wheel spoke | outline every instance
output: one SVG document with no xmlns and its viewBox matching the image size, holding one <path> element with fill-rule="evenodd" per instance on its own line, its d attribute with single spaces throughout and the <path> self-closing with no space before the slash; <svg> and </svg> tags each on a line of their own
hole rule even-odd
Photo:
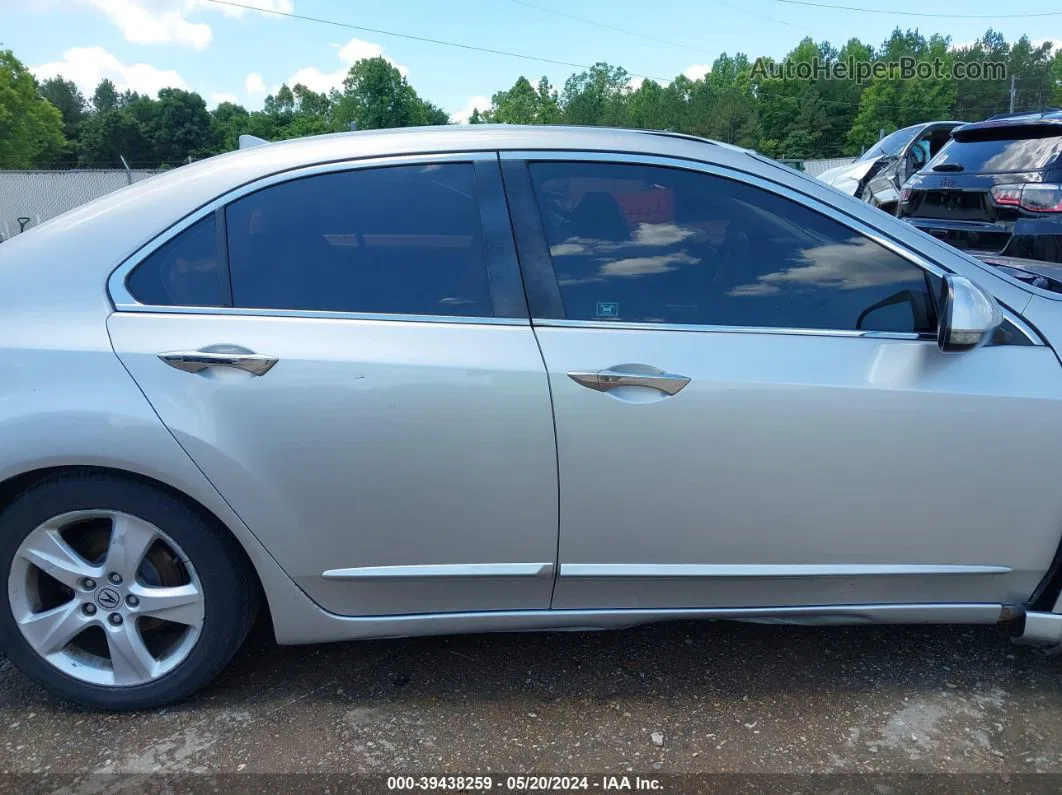
<svg viewBox="0 0 1062 795">
<path fill-rule="evenodd" d="M 158 663 L 146 646 L 134 620 L 130 620 L 118 627 L 106 627 L 106 634 L 113 672 L 115 685 L 127 685 L 138 684 L 154 678 Z"/>
<path fill-rule="evenodd" d="M 99 570 L 81 556 L 63 539 L 58 530 L 46 527 L 37 529 L 20 549 L 19 555 L 63 584 L 71 588 L 76 588 L 81 578 L 98 576 Z"/>
<path fill-rule="evenodd" d="M 43 612 L 31 614 L 19 620 L 21 630 L 25 638 L 39 654 L 46 656 L 60 651 L 83 630 L 88 626 L 75 599 L 67 603 Z"/>
<path fill-rule="evenodd" d="M 112 521 L 112 531 L 106 558 L 106 568 L 108 572 L 117 572 L 130 583 L 134 580 L 136 573 L 148 550 L 158 537 L 158 530 L 151 524 L 130 515 L 121 514 L 115 516 Z"/>
<path fill-rule="evenodd" d="M 202 593 L 194 582 L 185 585 L 170 587 L 153 587 L 137 586 L 131 589 L 131 594 L 139 598 L 139 604 L 136 610 L 136 615 L 155 618 L 197 628 L 202 626 L 204 615 L 204 601 Z"/>
</svg>

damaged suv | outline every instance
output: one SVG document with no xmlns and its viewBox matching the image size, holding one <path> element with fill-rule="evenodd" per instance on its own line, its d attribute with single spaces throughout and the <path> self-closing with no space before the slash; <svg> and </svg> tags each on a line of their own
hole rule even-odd
<svg viewBox="0 0 1062 795">
<path fill-rule="evenodd" d="M 867 150 L 853 163 L 831 169 L 819 175 L 819 179 L 840 190 L 892 214 L 896 214 L 901 187 L 907 179 L 934 158 L 948 142 L 951 132 L 963 123 L 956 121 L 939 121 L 910 126 L 896 131 L 879 141 Z"/>
</svg>

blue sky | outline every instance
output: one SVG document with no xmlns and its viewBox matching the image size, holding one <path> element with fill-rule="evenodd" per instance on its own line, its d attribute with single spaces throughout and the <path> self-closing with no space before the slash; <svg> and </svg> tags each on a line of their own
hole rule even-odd
<svg viewBox="0 0 1062 795">
<path fill-rule="evenodd" d="M 383 54 L 402 69 L 419 94 L 463 119 L 475 104 L 484 107 L 493 91 L 509 87 L 521 74 L 533 79 L 544 74 L 558 87 L 578 68 L 479 52 L 237 9 L 199 0 L 0 0 L 0 41 L 42 78 L 58 73 L 82 85 L 88 94 L 101 77 L 110 77 L 118 86 L 152 94 L 169 84 L 198 91 L 212 105 L 227 98 L 253 109 L 282 82 L 301 81 L 319 91 L 338 83 L 353 60 Z M 700 74 L 723 51 L 782 57 L 806 34 L 839 45 L 853 36 L 877 45 L 897 26 L 950 34 L 956 43 L 971 42 L 991 26 L 1013 40 L 1025 33 L 1035 40 L 1062 41 L 1062 16 L 1008 20 L 1006 15 L 1051 10 L 1047 4 L 1002 4 L 996 0 L 890 0 L 819 0 L 824 3 L 890 9 L 890 13 L 865 13 L 804 7 L 773 0 L 528 0 L 530 4 L 641 33 L 664 41 L 652 41 L 550 13 L 513 0 L 233 0 L 239 2 L 384 30 L 508 51 L 583 65 L 603 60 L 626 67 L 631 73 L 669 80 L 679 73 Z M 974 19 L 904 17 L 892 12 L 905 11 L 1001 17 Z"/>
</svg>

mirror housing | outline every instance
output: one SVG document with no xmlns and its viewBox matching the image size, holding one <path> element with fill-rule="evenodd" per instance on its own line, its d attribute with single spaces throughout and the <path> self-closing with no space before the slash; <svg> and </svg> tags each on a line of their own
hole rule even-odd
<svg viewBox="0 0 1062 795">
<path fill-rule="evenodd" d="M 968 278 L 954 274 L 948 274 L 944 277 L 941 295 L 937 339 L 940 350 L 946 353 L 966 351 L 978 347 L 988 341 L 993 333 L 1003 322 L 1002 312 L 995 298 L 976 285 Z"/>
</svg>

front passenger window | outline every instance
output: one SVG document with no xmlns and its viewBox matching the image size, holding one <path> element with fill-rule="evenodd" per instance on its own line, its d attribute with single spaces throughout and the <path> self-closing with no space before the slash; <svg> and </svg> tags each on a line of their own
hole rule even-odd
<svg viewBox="0 0 1062 795">
<path fill-rule="evenodd" d="M 832 219 L 794 201 L 738 181 L 690 170 L 634 164 L 559 162 L 531 162 L 529 167 L 567 319 L 723 326 L 931 333 L 937 327 L 929 277 L 923 270 L 873 240 Z"/>
</svg>

